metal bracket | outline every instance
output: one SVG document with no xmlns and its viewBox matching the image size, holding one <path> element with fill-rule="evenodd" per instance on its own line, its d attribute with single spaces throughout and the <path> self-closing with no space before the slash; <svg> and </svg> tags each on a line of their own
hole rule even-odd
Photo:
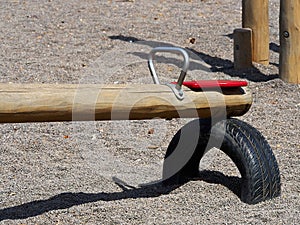
<svg viewBox="0 0 300 225">
<path fill-rule="evenodd" d="M 184 93 L 182 89 L 182 84 L 187 73 L 187 72 L 189 65 L 189 56 L 187 52 L 184 49 L 176 47 L 156 47 L 151 50 L 149 54 L 148 62 L 148 66 L 151 73 L 151 75 L 155 84 L 160 84 L 158 77 L 156 73 L 155 68 L 153 63 L 153 59 L 156 53 L 160 52 L 179 53 L 183 56 L 184 60 L 183 66 L 181 70 L 181 72 L 176 84 L 170 83 L 164 85 L 166 85 L 171 88 L 175 95 L 179 100 L 183 100 L 184 98 Z"/>
</svg>

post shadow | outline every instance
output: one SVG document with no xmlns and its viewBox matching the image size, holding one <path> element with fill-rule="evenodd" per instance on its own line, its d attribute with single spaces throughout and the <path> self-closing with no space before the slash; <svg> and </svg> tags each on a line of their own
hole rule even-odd
<svg viewBox="0 0 300 225">
<path fill-rule="evenodd" d="M 281 52 L 280 51 L 280 46 L 277 44 L 273 42 L 272 41 L 269 45 L 269 49 L 277 53 Z M 222 35 L 226 37 L 227 37 L 232 40 L 234 39 L 234 34 L 232 33 L 228 33 L 230 34 Z"/>
<path fill-rule="evenodd" d="M 278 74 L 265 75 L 258 69 L 254 67 L 247 69 L 242 70 L 238 70 L 234 69 L 234 63 L 230 60 L 211 56 L 203 52 L 199 52 L 195 50 L 190 48 L 185 48 L 193 53 L 188 55 L 196 61 L 200 58 L 207 64 L 211 66 L 210 71 L 213 72 L 222 72 L 232 77 L 236 77 L 248 80 L 254 82 L 266 82 L 275 79 L 279 78 Z M 118 35 L 108 37 L 113 40 L 118 40 L 131 43 L 136 44 L 146 45 L 152 48 L 157 47 L 165 46 L 166 47 L 178 47 L 172 44 L 164 42 L 156 41 L 150 41 L 139 39 L 135 37 L 119 35 Z M 189 70 L 201 69 L 205 68 L 201 64 L 196 62 L 192 62 L 190 66 Z M 143 59 L 147 60 L 148 56 L 146 53 L 135 52 L 131 53 Z M 169 58 L 168 63 L 179 63 L 174 59 L 170 59 L 174 61 L 171 61 Z M 166 58 L 162 57 L 158 60 L 166 61 Z M 230 38 L 232 38 L 232 34 L 227 35 Z"/>
<path fill-rule="evenodd" d="M 277 53 L 280 53 L 280 46 L 278 44 L 271 42 L 269 46 L 270 46 L 270 50 L 271 50 Z"/>
</svg>

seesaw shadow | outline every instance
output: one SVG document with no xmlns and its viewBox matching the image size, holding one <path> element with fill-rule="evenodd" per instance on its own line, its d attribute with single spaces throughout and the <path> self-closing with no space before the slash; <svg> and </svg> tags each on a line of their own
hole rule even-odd
<svg viewBox="0 0 300 225">
<path fill-rule="evenodd" d="M 74 206 L 101 201 L 105 202 L 122 200 L 127 199 L 154 198 L 168 194 L 179 187 L 185 184 L 171 185 L 166 186 L 160 183 L 150 185 L 137 188 L 132 187 L 123 182 L 118 179 L 115 179 L 115 183 L 122 188 L 122 192 L 104 193 L 105 192 L 97 193 L 87 193 L 79 192 L 77 193 L 67 192 L 59 194 L 44 200 L 38 200 L 11 207 L 0 209 L 0 221 L 7 220 L 12 220 L 25 219 L 43 214 L 51 211 L 70 208 Z M 227 176 L 220 172 L 204 170 L 199 172 L 199 177 L 193 178 L 195 180 L 224 185 L 236 195 L 240 198 L 241 188 L 241 178 L 235 177 Z"/>
<path fill-rule="evenodd" d="M 232 77 L 236 77 L 248 80 L 254 82 L 264 82 L 272 80 L 279 78 L 279 74 L 272 74 L 268 75 L 264 74 L 258 69 L 255 67 L 243 70 L 238 70 L 234 69 L 234 64 L 231 60 L 219 58 L 220 57 L 214 57 L 204 53 L 205 52 L 200 52 L 190 48 L 185 48 L 194 54 L 189 54 L 190 58 L 196 60 L 190 64 L 189 70 L 203 70 L 208 71 L 207 66 L 205 70 L 205 65 L 196 62 L 200 59 L 210 66 L 209 70 L 212 72 L 221 72 Z M 169 43 L 157 41 L 149 41 L 133 37 L 120 35 L 108 37 L 113 40 L 118 40 L 135 44 L 145 45 L 151 47 L 151 48 L 164 46 L 167 47 L 179 47 Z M 148 54 L 137 52 L 133 52 L 133 54 L 145 60 L 149 59 L 148 58 Z M 179 65 L 180 61 L 173 59 L 169 59 L 168 63 Z M 168 59 L 162 57 L 157 59 L 162 63 Z M 271 49 L 276 50 L 274 45 L 270 45 Z"/>
</svg>

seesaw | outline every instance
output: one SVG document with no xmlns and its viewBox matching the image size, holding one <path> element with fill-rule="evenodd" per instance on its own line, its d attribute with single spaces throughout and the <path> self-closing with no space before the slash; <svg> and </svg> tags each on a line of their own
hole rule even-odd
<svg viewBox="0 0 300 225">
<path fill-rule="evenodd" d="M 184 81 L 189 65 L 189 57 L 186 51 L 180 48 L 158 47 L 150 51 L 148 65 L 155 84 L 110 84 L 106 85 L 94 84 L 14 84 L 10 83 L 0 84 L 0 123 L 42 122 L 100 120 L 141 120 L 157 118 L 165 119 L 180 118 L 199 118 L 187 124 L 175 134 L 168 147 L 164 162 L 162 180 L 164 184 L 182 183 L 198 175 L 200 161 L 204 154 L 213 147 L 217 147 L 231 158 L 239 170 L 242 178 L 240 199 L 251 205 L 280 195 L 280 175 L 276 159 L 271 148 L 263 136 L 254 128 L 248 124 L 232 117 L 242 116 L 248 111 L 252 103 L 252 96 L 245 81 L 216 80 L 196 81 Z M 153 60 L 157 52 L 169 52 L 181 54 L 184 59 L 183 66 L 177 82 L 161 85 L 155 70 Z"/>
</svg>

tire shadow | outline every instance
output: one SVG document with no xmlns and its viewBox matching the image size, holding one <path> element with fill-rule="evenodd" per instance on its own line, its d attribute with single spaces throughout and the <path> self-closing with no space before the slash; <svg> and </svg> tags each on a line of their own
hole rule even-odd
<svg viewBox="0 0 300 225">
<path fill-rule="evenodd" d="M 232 192 L 239 198 L 241 198 L 241 194 L 242 178 L 235 176 L 228 176 L 218 171 L 217 171 L 204 170 L 199 172 L 199 176 L 195 179 L 202 181 L 213 184 L 219 184 L 227 188 Z"/>
<path fill-rule="evenodd" d="M 226 176 L 222 172 L 204 170 L 200 172 L 198 177 L 188 180 L 182 184 L 170 185 L 167 186 L 161 183 L 157 183 L 146 186 L 135 188 L 118 179 L 113 180 L 122 190 L 121 192 L 105 193 L 104 192 L 98 193 L 90 193 L 76 192 L 78 193 L 67 192 L 59 194 L 44 200 L 38 200 L 11 207 L 0 209 L 0 221 L 7 220 L 14 220 L 25 219 L 43 214 L 51 211 L 70 208 L 74 206 L 101 201 L 107 202 L 128 199 L 151 198 L 155 198 L 162 195 L 166 195 L 188 182 L 192 180 L 197 180 L 215 184 L 220 184 L 226 187 L 240 198 L 241 182 L 241 178 L 236 177 Z"/>
</svg>

